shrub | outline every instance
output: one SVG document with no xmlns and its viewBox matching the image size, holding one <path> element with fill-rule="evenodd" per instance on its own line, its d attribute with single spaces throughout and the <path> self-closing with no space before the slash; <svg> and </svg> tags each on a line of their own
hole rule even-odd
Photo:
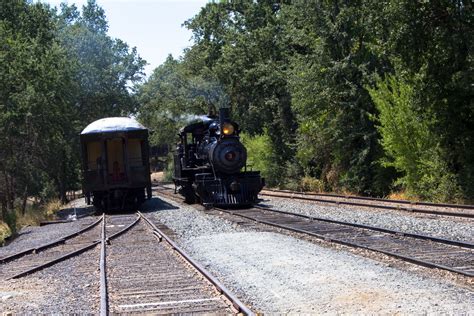
<svg viewBox="0 0 474 316">
<path fill-rule="evenodd" d="M 47 218 L 45 209 L 42 207 L 27 207 L 27 208 L 24 214 L 23 214 L 18 210 L 17 209 L 16 220 L 16 230 L 19 231 L 22 227 L 31 226 L 35 226 L 39 225 L 39 223 Z M 49 217 L 53 217 L 52 215 Z"/>
<path fill-rule="evenodd" d="M 11 236 L 12 232 L 9 226 L 4 222 L 0 220 L 0 246 L 3 246 L 5 239 Z"/>
<path fill-rule="evenodd" d="M 172 181 L 173 177 L 174 169 L 174 162 L 173 153 L 170 152 L 167 157 L 166 161 L 166 165 L 163 171 L 163 178 L 162 180 L 166 182 L 171 181 Z"/>
<path fill-rule="evenodd" d="M 375 120 L 379 123 L 377 127 L 382 137 L 381 143 L 387 156 L 382 162 L 385 166 L 392 166 L 403 175 L 395 184 L 401 184 L 408 194 L 425 199 L 443 201 L 456 200 L 462 196 L 458 181 L 457 176 L 450 172 L 443 152 L 439 144 L 440 140 L 433 131 L 438 122 L 422 107 L 417 91 L 422 90 L 416 76 L 408 79 L 395 75 L 382 80 L 378 80 L 376 89 L 369 88 L 369 92 L 379 112 L 379 116 Z"/>
<path fill-rule="evenodd" d="M 284 166 L 277 165 L 273 145 L 269 136 L 265 130 L 264 134 L 252 136 L 244 133 L 240 134 L 242 142 L 247 149 L 248 156 L 247 165 L 251 170 L 260 171 L 263 178 L 265 178 L 267 186 L 276 186 L 280 184 L 281 180 L 284 176 Z"/>
<path fill-rule="evenodd" d="M 51 217 L 55 215 L 62 207 L 61 201 L 59 199 L 55 199 L 50 201 L 44 206 L 44 213 L 47 217 Z"/>
<path fill-rule="evenodd" d="M 303 191 L 317 192 L 321 192 L 324 190 L 324 186 L 323 181 L 320 180 L 312 177 L 306 176 L 301 179 L 300 184 L 300 189 Z"/>
<path fill-rule="evenodd" d="M 4 216 L 4 223 L 9 227 L 11 234 L 15 234 L 16 232 L 17 216 L 16 212 L 7 212 Z"/>
</svg>

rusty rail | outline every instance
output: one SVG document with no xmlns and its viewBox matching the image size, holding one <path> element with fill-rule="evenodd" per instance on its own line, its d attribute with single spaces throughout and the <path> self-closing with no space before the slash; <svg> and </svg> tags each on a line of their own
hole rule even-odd
<svg viewBox="0 0 474 316">
<path fill-rule="evenodd" d="M 247 307 L 235 296 L 218 280 L 212 275 L 201 265 L 193 259 L 181 248 L 162 231 L 140 212 L 139 213 L 140 215 L 145 221 L 152 229 L 154 233 L 158 234 L 158 238 L 164 239 L 171 247 L 171 248 L 177 252 L 198 271 L 210 282 L 214 285 L 216 289 L 228 299 L 239 312 L 248 315 L 256 315 Z"/>
<path fill-rule="evenodd" d="M 44 269 L 51 266 L 70 258 L 78 255 L 84 252 L 93 248 L 102 242 L 100 240 L 96 240 L 87 245 L 76 250 L 65 254 L 57 258 L 51 260 L 39 265 L 26 270 L 20 273 L 16 274 L 8 279 L 14 279 L 19 278 Z M 138 216 L 137 219 L 125 228 L 106 239 L 106 242 L 112 239 L 117 237 L 127 231 L 137 223 L 141 219 Z M 101 221 L 105 222 L 105 216 L 101 216 Z"/>
<path fill-rule="evenodd" d="M 327 203 L 339 205 L 361 206 L 366 207 L 385 209 L 403 211 L 414 213 L 422 213 L 436 215 L 469 218 L 474 218 L 474 212 L 445 211 L 432 209 L 426 209 L 414 207 L 404 207 L 397 205 L 390 205 L 374 204 L 359 202 L 335 200 L 320 198 L 315 196 L 349 199 L 373 201 L 388 203 L 393 203 L 428 206 L 435 207 L 448 207 L 460 209 L 462 208 L 467 209 L 474 209 L 474 206 L 470 205 L 442 204 L 423 202 L 413 202 L 402 200 L 391 200 L 375 198 L 369 198 L 329 194 L 309 193 L 289 191 L 283 190 L 265 189 L 265 191 L 274 192 L 276 193 L 266 193 L 263 191 L 258 194 L 265 196 L 291 199 Z M 283 193 L 285 194 L 279 194 L 279 192 Z"/>
<path fill-rule="evenodd" d="M 0 263 L 5 263 L 19 258 L 25 255 L 33 253 L 37 253 L 44 250 L 66 242 L 67 240 L 77 236 L 91 229 L 99 224 L 103 219 L 101 216 L 99 219 L 86 227 L 71 234 L 62 237 L 52 242 L 46 243 L 42 245 L 24 250 L 0 259 Z"/>
</svg>

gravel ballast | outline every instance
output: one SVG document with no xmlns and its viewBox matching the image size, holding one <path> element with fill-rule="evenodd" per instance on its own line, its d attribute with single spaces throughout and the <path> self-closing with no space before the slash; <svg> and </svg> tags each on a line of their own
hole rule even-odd
<svg viewBox="0 0 474 316">
<path fill-rule="evenodd" d="M 474 242 L 474 220 L 431 215 L 416 215 L 404 212 L 403 213 L 392 210 L 385 210 L 373 208 L 346 206 L 341 206 L 335 207 L 309 202 L 303 202 L 295 200 L 278 198 L 268 198 L 266 197 L 262 205 L 279 210 L 297 213 L 316 217 L 367 225 L 405 232 L 421 234 L 462 241 Z"/>
<path fill-rule="evenodd" d="M 474 293 L 469 289 L 461 288 L 450 282 L 395 268 L 383 263 L 342 250 L 325 247 L 289 236 L 271 232 L 259 232 L 253 229 L 243 228 L 229 221 L 209 215 L 188 206 L 177 208 L 169 207 L 176 202 L 164 198 L 165 204 L 156 199 L 149 202 L 148 210 L 156 209 L 155 218 L 174 230 L 179 237 L 179 242 L 191 255 L 205 266 L 255 311 L 267 313 L 302 313 L 355 314 L 379 313 L 384 314 L 416 314 L 433 313 L 462 314 L 474 312 Z"/>
<path fill-rule="evenodd" d="M 84 216 L 87 214 L 93 213 L 93 208 L 85 205 L 84 199 L 80 198 L 72 201 L 66 205 L 64 209 L 58 212 L 58 217 L 62 219 L 68 219 L 72 222 L 44 225 L 46 226 L 29 226 L 22 228 L 8 245 L 0 248 L 0 258 L 4 257 L 22 250 L 24 250 L 42 245 L 58 239 L 74 232 L 91 224 L 99 218 L 99 217 Z"/>
<path fill-rule="evenodd" d="M 35 315 L 44 314 L 60 314 L 64 315 L 81 314 L 97 314 L 99 309 L 98 307 L 99 289 L 99 268 L 100 248 L 96 247 L 84 253 L 78 257 L 74 257 L 46 269 L 20 279 L 8 280 L 2 280 L 0 287 L 0 313 L 27 314 Z"/>
<path fill-rule="evenodd" d="M 86 218 L 82 218 L 72 222 L 55 224 L 51 224 L 43 226 L 31 226 L 25 227 L 19 232 L 17 237 L 6 246 L 0 248 L 0 258 L 4 257 L 17 252 L 42 245 L 48 243 L 75 232 L 91 224 L 99 219 L 98 217 L 88 217 Z"/>
</svg>

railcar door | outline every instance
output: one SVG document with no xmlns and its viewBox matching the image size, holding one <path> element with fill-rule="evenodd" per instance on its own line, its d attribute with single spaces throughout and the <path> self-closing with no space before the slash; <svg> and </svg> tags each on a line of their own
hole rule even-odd
<svg viewBox="0 0 474 316">
<path fill-rule="evenodd" d="M 106 140 L 107 166 L 107 179 L 109 184 L 113 185 L 122 184 L 127 182 L 127 170 L 125 162 L 125 139 L 120 137 L 116 138 L 108 139 Z"/>
</svg>

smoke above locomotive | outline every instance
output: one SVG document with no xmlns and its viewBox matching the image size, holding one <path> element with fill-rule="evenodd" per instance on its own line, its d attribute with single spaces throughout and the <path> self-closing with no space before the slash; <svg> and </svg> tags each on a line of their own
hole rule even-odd
<svg viewBox="0 0 474 316">
<path fill-rule="evenodd" d="M 174 156 L 174 171 L 173 180 L 179 193 L 183 195 L 187 203 L 199 202 L 205 205 L 211 205 L 224 207 L 231 206 L 249 206 L 257 202 L 258 194 L 264 185 L 264 180 L 260 175 L 259 171 L 246 171 L 247 151 L 245 147 L 240 141 L 239 136 L 240 130 L 238 124 L 230 119 L 229 108 L 220 108 L 218 117 L 209 115 L 197 122 L 186 125 L 179 132 L 179 141 Z"/>
</svg>

